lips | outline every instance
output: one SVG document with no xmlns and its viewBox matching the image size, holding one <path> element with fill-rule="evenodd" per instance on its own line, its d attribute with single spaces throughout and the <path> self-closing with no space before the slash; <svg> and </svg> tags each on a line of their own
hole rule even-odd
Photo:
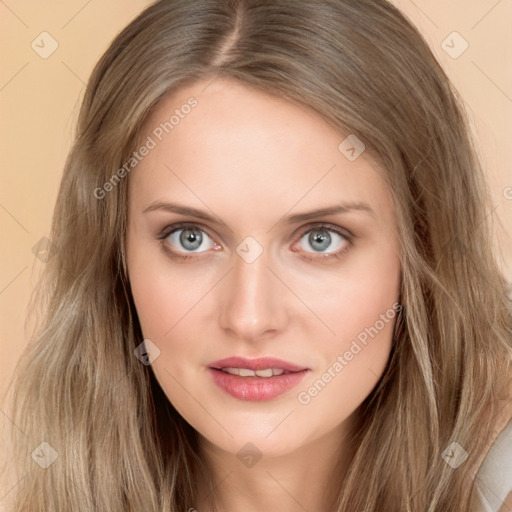
<svg viewBox="0 0 512 512">
<path fill-rule="evenodd" d="M 211 363 L 208 370 L 215 384 L 226 393 L 238 399 L 248 401 L 260 401 L 269 400 L 282 394 L 298 384 L 310 370 L 304 367 L 279 359 L 269 357 L 254 359 L 248 359 L 240 357 L 231 357 Z"/>
</svg>

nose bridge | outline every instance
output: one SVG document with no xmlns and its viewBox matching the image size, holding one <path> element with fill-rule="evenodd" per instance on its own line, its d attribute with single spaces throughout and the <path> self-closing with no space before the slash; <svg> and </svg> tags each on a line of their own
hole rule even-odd
<svg viewBox="0 0 512 512">
<path fill-rule="evenodd" d="M 273 274 L 267 267 L 271 265 L 268 254 L 264 251 L 254 259 L 246 258 L 243 253 L 233 255 L 233 268 L 226 283 L 221 301 L 220 323 L 223 328 L 231 331 L 239 338 L 248 340 L 255 339 L 270 331 L 276 331 L 283 327 L 285 319 L 285 307 L 282 301 L 282 294 L 279 288 L 279 282 Z M 243 243 L 239 246 L 238 251 L 246 247 Z"/>
</svg>

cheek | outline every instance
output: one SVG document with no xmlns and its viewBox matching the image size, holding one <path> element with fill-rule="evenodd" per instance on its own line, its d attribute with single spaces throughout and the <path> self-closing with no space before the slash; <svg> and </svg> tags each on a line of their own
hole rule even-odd
<svg viewBox="0 0 512 512">
<path fill-rule="evenodd" d="M 198 302 L 208 289 L 208 284 L 201 273 L 193 272 L 192 265 L 181 265 L 171 264 L 167 256 L 159 249 L 150 251 L 134 248 L 128 251 L 127 262 L 131 288 L 137 313 L 144 337 L 152 339 L 158 344 L 169 338 L 172 332 L 186 317 L 191 308 Z"/>
<path fill-rule="evenodd" d="M 154 254 L 135 248 L 129 253 L 128 266 L 131 289 L 139 321 L 144 339 L 150 339 L 160 350 L 159 356 L 152 362 L 151 367 L 162 388 L 169 397 L 180 397 L 184 391 L 177 382 L 184 382 L 191 367 L 204 359 L 204 343 L 197 342 L 204 339 L 204 327 L 212 325 L 211 321 L 206 322 L 201 315 L 202 307 L 207 303 L 206 296 L 214 283 L 205 278 L 205 273 L 194 271 L 194 265 L 171 265 L 165 254 Z"/>
<path fill-rule="evenodd" d="M 158 343 L 158 342 L 172 326 L 172 317 L 168 315 L 170 311 L 174 311 L 177 306 L 176 294 L 171 292 L 170 287 L 165 285 L 164 279 L 157 279 L 148 272 L 138 274 L 133 272 L 130 276 L 131 288 L 139 320 L 144 337 L 149 338 Z"/>
<path fill-rule="evenodd" d="M 338 351 L 333 353 L 329 359 L 330 363 L 299 389 L 296 398 L 298 405 L 296 418 L 301 418 L 313 432 L 313 436 L 318 436 L 327 431 L 334 429 L 351 417 L 376 386 L 384 370 L 388 360 L 392 342 L 390 334 L 392 330 L 387 328 L 369 340 L 366 345 L 356 341 L 344 346 Z"/>
<path fill-rule="evenodd" d="M 394 325 L 399 311 L 400 277 L 401 270 L 399 258 L 392 246 L 385 250 L 381 248 L 355 260 L 342 271 L 324 283 L 323 289 L 309 295 L 311 302 L 334 334 L 323 336 L 315 348 L 323 354 L 322 362 L 298 391 L 297 400 L 311 416 L 323 414 L 329 424 L 335 425 L 354 412 L 375 387 L 387 364 L 392 346 Z M 327 410 L 332 412 L 325 416 Z"/>
<path fill-rule="evenodd" d="M 150 368 L 162 389 L 181 415 L 188 420 L 201 424 L 203 411 L 190 408 L 190 396 L 181 383 L 188 383 L 191 377 L 187 377 L 187 365 L 183 363 L 190 360 L 195 363 L 201 358 L 201 347 L 193 343 L 194 334 L 191 329 L 193 325 L 194 307 L 205 290 L 199 289 L 200 283 L 196 283 L 185 271 L 172 272 L 169 265 L 155 264 L 155 261 L 143 263 L 145 255 L 132 253 L 132 264 L 130 268 L 130 281 L 133 297 L 144 339 L 150 339 L 160 350 L 158 357 L 152 361 Z"/>
<path fill-rule="evenodd" d="M 392 347 L 394 326 L 398 312 L 397 303 L 391 295 L 389 301 L 380 296 L 378 300 L 362 302 L 357 310 L 351 306 L 338 315 L 338 320 L 334 327 L 338 333 L 329 343 L 325 343 L 321 349 L 323 353 L 323 362 L 300 387 L 296 394 L 296 401 L 299 405 L 297 418 L 301 418 L 312 430 L 317 435 L 335 428 L 350 417 L 370 394 L 380 379 L 386 367 Z"/>
</svg>

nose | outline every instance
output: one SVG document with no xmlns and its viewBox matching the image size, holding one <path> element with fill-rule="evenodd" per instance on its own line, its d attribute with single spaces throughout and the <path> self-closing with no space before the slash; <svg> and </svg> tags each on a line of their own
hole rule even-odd
<svg viewBox="0 0 512 512">
<path fill-rule="evenodd" d="M 238 340 L 253 341 L 273 336 L 284 329 L 288 321 L 288 313 L 286 303 L 287 298 L 283 285 L 276 276 L 274 272 L 270 270 L 265 250 L 254 262 L 248 263 L 235 253 L 233 257 L 234 261 L 233 268 L 226 278 L 218 296 L 220 309 L 219 320 L 220 327 Z"/>
</svg>

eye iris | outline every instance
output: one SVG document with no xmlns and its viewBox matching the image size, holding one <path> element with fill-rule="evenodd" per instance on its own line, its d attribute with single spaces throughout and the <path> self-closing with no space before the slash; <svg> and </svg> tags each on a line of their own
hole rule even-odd
<svg viewBox="0 0 512 512">
<path fill-rule="evenodd" d="M 188 228 L 184 229 L 180 235 L 180 242 L 184 248 L 191 250 L 195 250 L 201 245 L 202 241 L 202 236 L 200 231 Z"/>
<path fill-rule="evenodd" d="M 328 248 L 331 242 L 331 237 L 326 230 L 315 230 L 310 233 L 309 238 L 309 242 L 316 251 L 320 251 Z"/>
</svg>

